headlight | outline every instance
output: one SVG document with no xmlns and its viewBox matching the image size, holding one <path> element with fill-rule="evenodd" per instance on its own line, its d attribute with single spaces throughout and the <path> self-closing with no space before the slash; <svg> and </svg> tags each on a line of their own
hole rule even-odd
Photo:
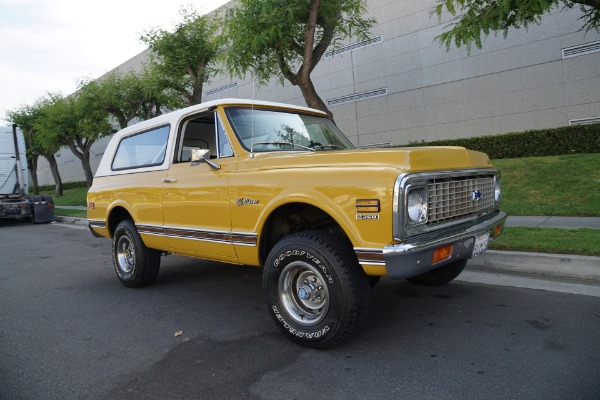
<svg viewBox="0 0 600 400">
<path fill-rule="evenodd" d="M 499 205 L 501 201 L 501 177 L 500 175 L 496 175 L 495 178 L 495 201 L 497 205 Z"/>
<path fill-rule="evenodd" d="M 424 188 L 420 188 L 418 189 L 414 189 L 409 191 L 407 198 L 407 211 L 409 219 L 413 223 L 420 223 L 426 221 L 427 217 L 427 212 L 426 193 Z"/>
</svg>

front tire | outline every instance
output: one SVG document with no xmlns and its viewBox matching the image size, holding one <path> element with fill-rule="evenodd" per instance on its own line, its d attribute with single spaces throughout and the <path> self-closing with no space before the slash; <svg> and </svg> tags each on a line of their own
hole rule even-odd
<svg viewBox="0 0 600 400">
<path fill-rule="evenodd" d="M 461 259 L 463 260 L 458 260 L 415 277 L 407 278 L 408 281 L 412 283 L 424 286 L 442 286 L 454 280 L 463 270 L 467 263 L 467 259 Z"/>
<path fill-rule="evenodd" d="M 264 268 L 263 283 L 264 294 L 269 313 L 280 330 L 291 340 L 305 346 L 322 349 L 335 347 L 345 341 L 359 325 L 367 314 L 370 294 L 369 283 L 349 244 L 338 237 L 324 231 L 308 231 L 289 235 L 276 244 L 269 254 Z"/>
<path fill-rule="evenodd" d="M 148 285 L 154 282 L 157 278 L 160 266 L 160 252 L 156 250 L 147 248 L 143 242 L 132 220 L 127 219 L 120 222 L 117 226 L 113 235 L 113 244 L 112 248 L 114 269 L 118 277 L 123 284 L 128 287 L 140 287 Z"/>
</svg>

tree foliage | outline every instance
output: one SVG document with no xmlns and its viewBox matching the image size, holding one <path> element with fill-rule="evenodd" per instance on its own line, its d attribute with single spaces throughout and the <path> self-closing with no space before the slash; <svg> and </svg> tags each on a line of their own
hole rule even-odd
<svg viewBox="0 0 600 400">
<path fill-rule="evenodd" d="M 600 31 L 600 0 L 437 0 L 437 4 L 432 10 L 432 14 L 437 14 L 440 19 L 443 13 L 447 12 L 456 17 L 436 39 L 449 50 L 454 45 L 458 48 L 465 45 L 469 54 L 474 43 L 478 48 L 482 48 L 482 36 L 486 37 L 492 32 L 496 33 L 501 32 L 506 37 L 510 28 L 518 29 L 522 27 L 527 28 L 532 24 L 540 24 L 543 15 L 548 13 L 553 9 L 561 6 L 568 9 L 578 6 L 581 10 L 582 29 L 586 31 L 593 30 Z"/>
<path fill-rule="evenodd" d="M 108 113 L 103 109 L 99 107 L 95 99 L 91 97 L 85 87 L 90 81 L 81 81 L 77 92 L 69 97 L 64 97 L 59 94 L 52 95 L 50 105 L 45 108 L 44 117 L 40 119 L 38 129 L 44 133 L 41 137 L 47 144 L 56 142 L 68 147 L 81 162 L 88 187 L 92 185 L 93 175 L 90 163 L 90 154 L 91 146 L 98 140 L 114 132 L 113 126 L 109 123 Z"/>
<path fill-rule="evenodd" d="M 176 23 L 172 32 L 159 28 L 153 28 L 142 35 L 141 40 L 148 45 L 151 53 L 151 70 L 160 86 L 171 88 L 184 98 L 188 105 L 200 104 L 202 97 L 203 84 L 216 72 L 213 64 L 219 55 L 221 50 L 218 34 L 219 25 L 218 21 L 207 16 L 202 16 L 192 9 L 181 8 L 180 13 L 182 20 Z"/>
<path fill-rule="evenodd" d="M 281 84 L 286 78 L 292 85 L 299 86 L 308 106 L 322 110 L 331 114 L 315 89 L 310 76 L 329 46 L 339 46 L 340 41 L 350 37 L 366 38 L 369 30 L 376 21 L 364 17 L 366 0 L 239 0 L 238 6 L 230 9 L 227 13 L 223 37 L 228 41 L 227 66 L 230 73 L 241 77 L 250 71 L 257 79 L 259 84 L 265 84 L 275 75 Z"/>
<path fill-rule="evenodd" d="M 39 194 L 38 188 L 37 169 L 39 155 L 45 157 L 48 161 L 55 183 L 55 196 L 62 196 L 63 192 L 62 187 L 62 180 L 59 172 L 55 154 L 60 149 L 60 143 L 55 140 L 49 140 L 44 137 L 45 132 L 41 128 L 43 118 L 48 107 L 52 106 L 52 101 L 50 97 L 39 98 L 33 105 L 23 106 L 15 110 L 8 111 L 6 116 L 9 121 L 20 127 L 24 134 L 27 148 L 27 165 L 32 178 L 33 193 Z"/>
<path fill-rule="evenodd" d="M 145 69 L 140 73 L 132 71 L 126 73 L 114 72 L 100 79 L 90 81 L 80 89 L 80 95 L 85 95 L 88 101 L 95 102 L 95 107 L 103 110 L 111 115 L 121 129 L 127 127 L 130 121 L 136 118 L 143 120 L 149 119 L 161 113 L 163 109 L 172 109 L 184 106 L 182 98 L 168 88 L 161 87 L 159 80 L 151 71 Z"/>
</svg>

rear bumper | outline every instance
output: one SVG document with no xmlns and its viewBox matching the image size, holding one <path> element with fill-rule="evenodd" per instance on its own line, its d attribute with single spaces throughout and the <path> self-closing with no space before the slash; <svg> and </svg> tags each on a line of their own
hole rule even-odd
<svg viewBox="0 0 600 400">
<path fill-rule="evenodd" d="M 107 236 L 101 234 L 102 231 L 102 233 L 106 232 L 106 230 L 107 226 L 105 221 L 101 220 L 94 220 L 88 219 L 88 227 L 93 236 L 98 238 L 105 237 Z"/>
<path fill-rule="evenodd" d="M 498 225 L 504 225 L 507 215 L 502 211 L 488 216 L 483 220 L 479 220 L 476 224 L 466 227 L 456 228 L 426 239 L 420 238 L 415 238 L 404 243 L 385 246 L 383 250 L 383 255 L 388 276 L 395 278 L 407 278 L 415 276 L 458 260 L 471 258 L 476 237 L 487 232 L 491 235 Z M 434 251 L 438 248 L 449 244 L 453 245 L 451 257 L 444 261 L 433 264 L 432 259 Z"/>
</svg>

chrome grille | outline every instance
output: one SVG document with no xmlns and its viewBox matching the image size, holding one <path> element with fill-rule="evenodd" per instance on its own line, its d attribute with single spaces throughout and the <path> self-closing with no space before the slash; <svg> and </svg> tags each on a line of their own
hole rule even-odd
<svg viewBox="0 0 600 400">
<path fill-rule="evenodd" d="M 493 176 L 481 176 L 477 177 L 463 177 L 428 180 L 428 225 L 434 225 L 464 218 L 481 213 L 494 207 L 495 195 L 495 184 Z"/>
</svg>

